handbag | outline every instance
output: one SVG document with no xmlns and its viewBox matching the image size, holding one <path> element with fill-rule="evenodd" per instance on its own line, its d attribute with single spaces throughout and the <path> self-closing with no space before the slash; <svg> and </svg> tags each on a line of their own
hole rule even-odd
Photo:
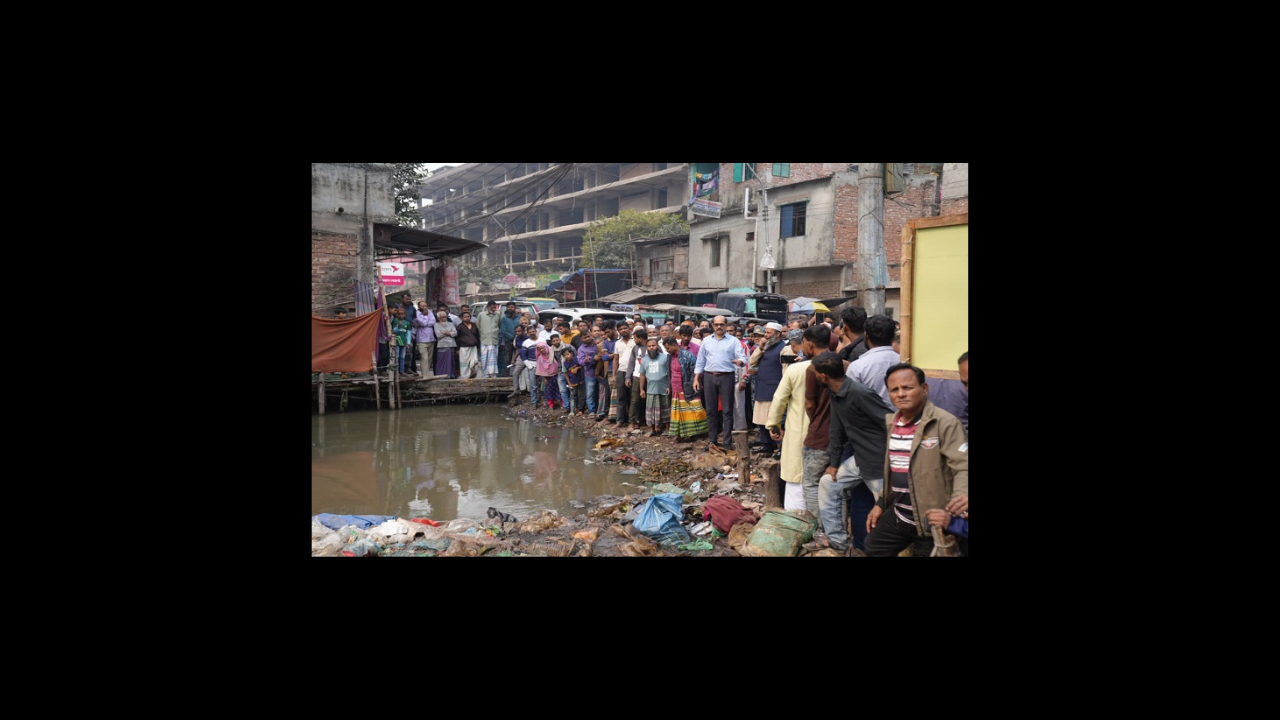
<svg viewBox="0 0 1280 720">
<path fill-rule="evenodd" d="M 605 372 L 605 361 L 599 357 L 603 350 L 602 343 L 597 344 L 597 351 L 594 371 L 598 378 L 600 376 Z"/>
</svg>

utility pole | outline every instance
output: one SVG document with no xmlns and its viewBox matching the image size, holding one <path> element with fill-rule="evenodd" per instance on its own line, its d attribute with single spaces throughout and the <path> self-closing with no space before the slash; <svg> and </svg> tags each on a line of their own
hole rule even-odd
<svg viewBox="0 0 1280 720">
<path fill-rule="evenodd" d="M 869 316 L 884 314 L 885 309 L 885 287 L 887 279 L 883 232 L 883 181 L 884 163 L 859 163 L 858 186 L 859 190 L 858 259 L 858 299 Z"/>
<path fill-rule="evenodd" d="M 367 166 L 364 170 L 364 206 L 362 216 L 362 223 L 358 245 L 357 276 L 358 280 L 363 283 L 370 283 L 374 281 L 374 253 L 372 237 L 369 228 L 369 199 L 368 170 Z"/>
</svg>

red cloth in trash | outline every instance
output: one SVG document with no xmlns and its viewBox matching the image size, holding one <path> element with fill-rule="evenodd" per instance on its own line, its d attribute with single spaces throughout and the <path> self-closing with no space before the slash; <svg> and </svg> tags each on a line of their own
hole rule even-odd
<svg viewBox="0 0 1280 720">
<path fill-rule="evenodd" d="M 714 527 L 722 533 L 728 534 L 733 526 L 741 522 L 748 522 L 754 524 L 757 520 L 755 515 L 737 501 L 727 496 L 721 495 L 715 495 L 706 501 L 703 507 L 703 518 L 711 521 Z"/>
<path fill-rule="evenodd" d="M 379 323 L 383 322 L 382 312 L 371 312 L 358 317 L 341 320 L 312 316 L 312 363 L 311 372 L 364 372 L 372 370 L 377 349 L 377 335 Z"/>
</svg>

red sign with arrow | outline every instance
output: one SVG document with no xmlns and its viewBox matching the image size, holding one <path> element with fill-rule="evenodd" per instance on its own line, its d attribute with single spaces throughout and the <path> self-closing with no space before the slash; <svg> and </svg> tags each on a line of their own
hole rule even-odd
<svg viewBox="0 0 1280 720">
<path fill-rule="evenodd" d="M 381 275 L 383 284 L 387 286 L 402 286 L 405 284 L 404 271 L 405 266 L 401 263 L 384 262 L 379 264 L 381 268 Z"/>
</svg>

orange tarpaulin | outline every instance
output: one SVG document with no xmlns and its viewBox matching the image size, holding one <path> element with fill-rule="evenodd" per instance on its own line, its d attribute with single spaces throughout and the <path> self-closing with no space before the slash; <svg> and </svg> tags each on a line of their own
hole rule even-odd
<svg viewBox="0 0 1280 720">
<path fill-rule="evenodd" d="M 384 322 L 383 313 L 371 312 L 359 317 L 342 320 L 312 316 L 312 363 L 311 372 L 364 372 L 373 370 L 373 359 L 377 349 L 378 324 Z"/>
</svg>

